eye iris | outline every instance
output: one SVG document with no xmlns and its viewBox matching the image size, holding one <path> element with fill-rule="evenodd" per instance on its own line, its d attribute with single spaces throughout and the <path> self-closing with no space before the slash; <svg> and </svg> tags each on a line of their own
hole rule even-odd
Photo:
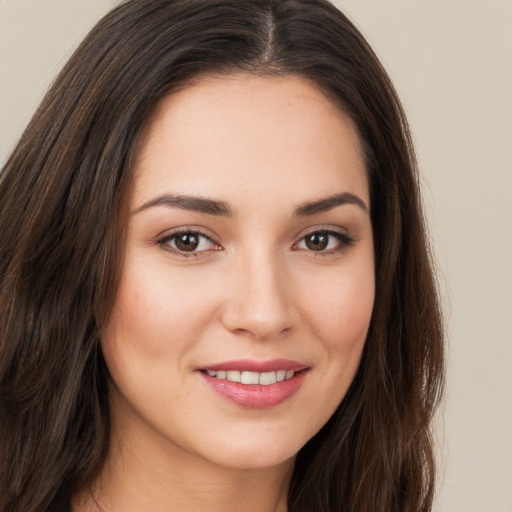
<svg viewBox="0 0 512 512">
<path fill-rule="evenodd" d="M 329 235 L 326 233 L 314 233 L 308 236 L 307 236 L 305 241 L 306 245 L 310 250 L 315 251 L 320 251 L 326 249 L 328 245 L 329 239 Z"/>
<path fill-rule="evenodd" d="M 175 243 L 177 248 L 182 251 L 188 251 L 188 252 L 196 250 L 199 244 L 199 236 L 192 233 L 187 233 L 176 236 Z"/>
</svg>

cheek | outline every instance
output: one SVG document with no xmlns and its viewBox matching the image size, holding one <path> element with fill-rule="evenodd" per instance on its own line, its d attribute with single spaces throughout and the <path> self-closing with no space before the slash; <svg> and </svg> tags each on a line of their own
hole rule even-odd
<svg viewBox="0 0 512 512">
<path fill-rule="evenodd" d="M 148 396 L 157 401 L 155 390 L 167 389 L 174 401 L 178 400 L 179 394 L 172 391 L 180 388 L 175 383 L 187 373 L 188 354 L 201 337 L 206 325 L 211 321 L 212 305 L 211 299 L 198 293 L 199 282 L 192 282 L 181 273 L 164 272 L 161 263 L 147 258 L 127 267 L 121 282 L 116 301 L 109 321 L 101 334 L 102 350 L 112 378 L 123 395 L 132 404 L 148 403 Z"/>
<path fill-rule="evenodd" d="M 200 275 L 191 276 L 188 272 L 172 272 L 162 267 L 161 261 L 155 262 L 149 258 L 139 259 L 136 264 L 128 265 L 122 280 L 113 312 L 102 337 L 105 345 L 116 345 L 124 350 L 140 351 L 156 357 L 169 353 L 174 354 L 178 353 L 180 348 L 193 340 L 197 340 L 197 332 L 211 319 L 213 300 L 207 293 L 212 287 L 204 289 L 201 285 L 202 279 Z"/>
<path fill-rule="evenodd" d="M 372 313 L 374 300 L 375 288 L 373 271 L 369 271 L 349 273 L 333 276 L 324 282 L 322 286 L 315 287 L 304 309 L 304 315 L 309 316 L 310 323 L 328 351 L 349 351 L 354 349 L 360 352 L 365 341 Z"/>
<path fill-rule="evenodd" d="M 309 432 L 310 438 L 327 422 L 343 400 L 353 380 L 359 366 L 373 309 L 374 297 L 374 284 L 373 265 L 369 265 L 360 272 L 335 272 L 321 280 L 316 280 L 315 286 L 310 281 L 309 286 L 301 289 L 300 294 L 303 299 L 302 316 L 308 326 L 310 338 L 316 341 L 313 365 L 314 370 L 310 376 L 312 385 L 304 403 L 316 420 Z"/>
</svg>

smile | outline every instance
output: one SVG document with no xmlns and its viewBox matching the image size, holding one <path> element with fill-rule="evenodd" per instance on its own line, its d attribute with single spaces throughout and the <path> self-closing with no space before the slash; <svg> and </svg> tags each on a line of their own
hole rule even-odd
<svg viewBox="0 0 512 512">
<path fill-rule="evenodd" d="M 217 394 L 239 407 L 254 409 L 265 409 L 273 407 L 285 402 L 298 392 L 311 368 L 300 362 L 282 359 L 264 361 L 242 360 L 219 363 L 200 369 L 199 373 L 203 376 L 203 381 Z"/>
<path fill-rule="evenodd" d="M 270 385 L 290 379 L 295 375 L 295 371 L 291 370 L 280 369 L 276 371 L 262 372 L 262 373 L 250 371 L 240 371 L 234 370 L 230 371 L 218 370 L 219 371 L 211 370 L 207 370 L 208 375 L 217 379 L 250 385 Z"/>
</svg>

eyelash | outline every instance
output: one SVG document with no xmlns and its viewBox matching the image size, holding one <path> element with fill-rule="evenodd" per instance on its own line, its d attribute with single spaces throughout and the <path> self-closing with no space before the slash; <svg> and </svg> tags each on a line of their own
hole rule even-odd
<svg viewBox="0 0 512 512">
<path fill-rule="evenodd" d="M 202 250 L 204 251 L 189 251 L 191 252 L 183 251 L 170 245 L 171 242 L 176 240 L 180 235 L 186 235 L 195 236 L 201 239 L 206 240 L 213 245 L 219 247 L 211 238 L 211 237 L 196 228 L 191 229 L 187 228 L 183 228 L 174 231 L 170 234 L 168 234 L 157 240 L 157 244 L 161 249 L 176 255 L 187 258 L 194 257 L 196 258 L 207 255 L 204 253 L 210 252 L 212 249 Z M 214 250 L 221 250 L 219 249 L 213 249 Z"/>
<path fill-rule="evenodd" d="M 324 250 L 315 251 L 311 249 L 302 249 L 312 253 L 316 257 L 320 256 L 325 257 L 342 252 L 355 242 L 356 240 L 345 233 L 329 229 L 319 229 L 315 229 L 303 235 L 299 241 L 293 245 L 294 247 L 304 241 L 309 237 L 313 235 L 325 235 L 330 238 L 335 238 L 338 242 L 336 247 Z"/>
<path fill-rule="evenodd" d="M 217 244 L 211 237 L 196 228 L 191 229 L 183 228 L 166 235 L 156 240 L 157 244 L 161 249 L 184 258 L 197 257 L 205 256 L 208 252 L 221 250 L 221 246 Z M 313 235 L 323 235 L 331 238 L 335 238 L 338 242 L 337 247 L 326 250 L 321 250 L 317 251 L 305 248 L 295 250 L 302 250 L 313 253 L 315 257 L 320 256 L 328 256 L 339 253 L 345 250 L 357 240 L 344 233 L 328 229 L 315 229 L 302 236 L 300 240 L 293 245 L 294 248 L 304 241 L 309 237 Z M 186 235 L 198 237 L 200 239 L 206 240 L 216 248 L 212 249 L 207 249 L 200 251 L 184 251 L 170 245 L 171 242 L 176 240 L 181 235 Z"/>
</svg>

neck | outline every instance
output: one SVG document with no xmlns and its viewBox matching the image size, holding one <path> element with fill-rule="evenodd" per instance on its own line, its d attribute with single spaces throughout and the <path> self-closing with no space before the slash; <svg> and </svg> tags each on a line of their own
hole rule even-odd
<svg viewBox="0 0 512 512">
<path fill-rule="evenodd" d="M 154 512 L 205 512 L 222 512 L 242 509 L 246 512 L 287 512 L 286 502 L 288 483 L 291 471 L 286 467 L 261 470 L 246 470 L 240 471 L 216 467 L 207 463 L 200 469 L 197 464 L 187 466 L 181 461 L 177 463 L 147 465 L 140 461 L 135 463 L 123 458 L 115 461 L 110 461 L 107 469 L 102 474 L 93 487 L 93 495 L 104 512 L 138 512 L 150 510 Z"/>
</svg>

